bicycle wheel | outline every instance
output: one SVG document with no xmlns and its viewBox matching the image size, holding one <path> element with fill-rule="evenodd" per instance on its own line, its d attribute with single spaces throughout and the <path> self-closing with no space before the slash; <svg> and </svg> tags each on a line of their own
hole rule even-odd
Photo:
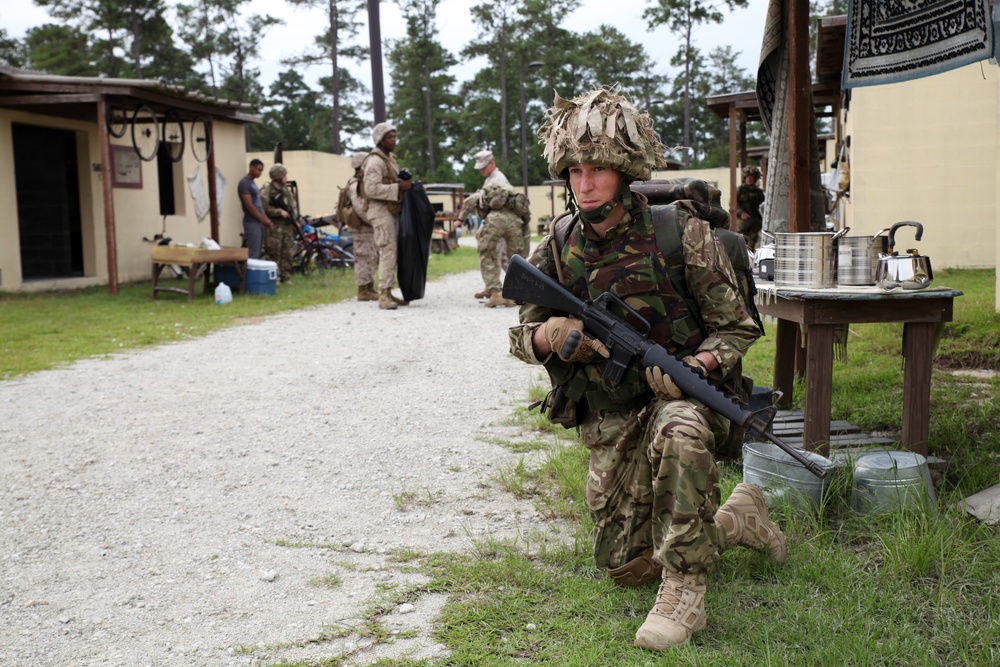
<svg viewBox="0 0 1000 667">
<path fill-rule="evenodd" d="M 198 162 L 205 162 L 211 154 L 212 147 L 211 143 L 210 126 L 210 120 L 204 116 L 200 116 L 192 122 L 190 137 L 190 148 L 193 155 Z"/>
<path fill-rule="evenodd" d="M 182 158 L 185 146 L 185 134 L 184 127 L 179 115 L 176 110 L 171 109 L 167 111 L 163 119 L 161 129 L 161 139 L 167 146 L 172 162 L 179 162 Z"/>
<path fill-rule="evenodd" d="M 128 129 L 129 123 L 129 116 L 128 111 L 122 103 L 116 100 L 109 99 L 105 103 L 105 119 L 108 132 L 113 138 L 119 138 L 123 137 Z"/>
<path fill-rule="evenodd" d="M 151 161 L 156 158 L 160 141 L 159 125 L 155 113 L 146 105 L 140 105 L 132 115 L 132 142 L 137 155 L 144 161 Z"/>
</svg>

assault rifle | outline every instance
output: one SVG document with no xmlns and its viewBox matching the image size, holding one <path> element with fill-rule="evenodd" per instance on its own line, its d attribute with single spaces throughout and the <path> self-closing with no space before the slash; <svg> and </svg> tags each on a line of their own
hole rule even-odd
<svg viewBox="0 0 1000 667">
<path fill-rule="evenodd" d="M 828 471 L 783 441 L 768 430 L 776 410 L 773 405 L 754 412 L 746 411 L 740 404 L 706 381 L 696 369 L 680 361 L 660 345 L 648 339 L 649 323 L 616 295 L 606 292 L 593 301 L 581 300 L 561 284 L 518 255 L 513 255 L 511 259 L 503 286 L 502 297 L 522 303 L 530 303 L 566 313 L 582 320 L 586 334 L 602 342 L 610 354 L 603 371 L 603 378 L 612 386 L 619 384 L 631 363 L 638 358 L 641 368 L 658 367 L 674 381 L 684 394 L 698 400 L 727 419 L 774 443 L 819 478 L 824 478 Z M 608 308 L 611 302 L 641 322 L 645 330 L 638 331 Z"/>
</svg>

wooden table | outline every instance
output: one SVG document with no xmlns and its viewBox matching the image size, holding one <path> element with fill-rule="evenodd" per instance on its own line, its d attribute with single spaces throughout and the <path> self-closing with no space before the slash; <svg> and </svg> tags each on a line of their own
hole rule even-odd
<svg viewBox="0 0 1000 667">
<path fill-rule="evenodd" d="M 854 323 L 903 322 L 902 351 L 905 365 L 903 395 L 901 447 L 926 456 L 929 431 L 930 386 L 935 326 L 953 319 L 953 298 L 963 293 L 949 288 L 929 288 L 925 290 L 885 292 L 875 287 L 835 288 L 827 290 L 775 287 L 769 283 L 758 283 L 759 292 L 757 303 L 760 313 L 778 318 L 774 372 L 774 387 L 783 392 L 782 406 L 787 407 L 792 401 L 797 333 L 800 327 L 805 340 L 806 356 L 803 449 L 827 455 L 829 451 L 833 360 L 834 326 Z"/>
<path fill-rule="evenodd" d="M 232 247 L 215 250 L 182 246 L 163 246 L 157 245 L 152 248 L 152 287 L 151 298 L 156 299 L 158 292 L 163 291 L 187 294 L 189 302 L 193 300 L 195 291 L 195 282 L 204 274 L 205 293 L 210 292 L 211 265 L 217 263 L 234 263 L 240 278 L 240 293 L 246 292 L 246 271 L 249 249 Z M 159 276 L 163 268 L 168 265 L 188 266 L 188 288 L 166 287 L 158 286 Z"/>
</svg>

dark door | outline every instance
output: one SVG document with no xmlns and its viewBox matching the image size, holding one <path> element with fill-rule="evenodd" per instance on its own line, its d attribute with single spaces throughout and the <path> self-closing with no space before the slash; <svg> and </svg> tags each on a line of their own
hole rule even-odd
<svg viewBox="0 0 1000 667">
<path fill-rule="evenodd" d="M 84 271 L 76 143 L 75 132 L 13 123 L 12 128 L 21 261 L 22 265 L 22 280 L 82 276 Z"/>
</svg>

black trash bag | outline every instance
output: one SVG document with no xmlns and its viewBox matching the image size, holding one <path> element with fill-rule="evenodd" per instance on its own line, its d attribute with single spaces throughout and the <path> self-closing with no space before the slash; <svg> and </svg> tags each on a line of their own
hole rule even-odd
<svg viewBox="0 0 1000 667">
<path fill-rule="evenodd" d="M 421 182 L 414 181 L 411 188 L 404 192 L 399 228 L 397 254 L 397 279 L 404 300 L 411 301 L 423 298 L 426 283 L 427 271 L 435 212 Z"/>
</svg>

